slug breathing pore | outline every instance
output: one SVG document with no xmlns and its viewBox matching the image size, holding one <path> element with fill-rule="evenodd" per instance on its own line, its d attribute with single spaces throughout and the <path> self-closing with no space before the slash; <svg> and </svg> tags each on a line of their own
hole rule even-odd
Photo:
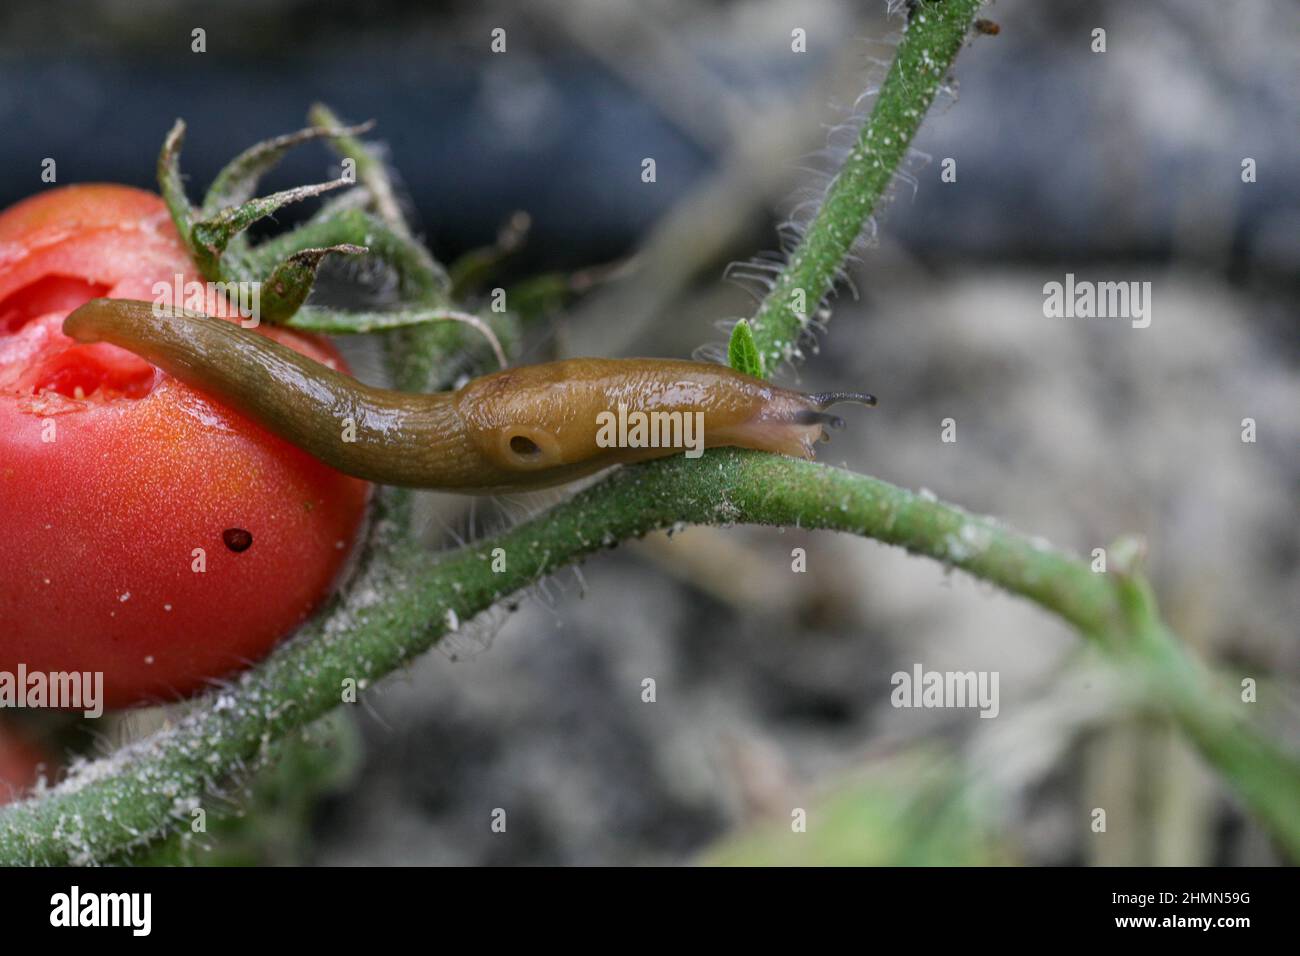
<svg viewBox="0 0 1300 956">
<path fill-rule="evenodd" d="M 803 393 L 778 387 L 720 365 L 682 360 L 580 358 L 512 368 L 476 378 L 456 391 L 420 395 L 371 387 L 335 371 L 263 335 L 222 319 L 156 309 L 150 302 L 97 298 L 79 307 L 63 322 L 65 335 L 82 342 L 107 342 L 131 351 L 188 384 L 208 394 L 342 472 L 379 483 L 481 494 L 529 490 L 565 483 L 615 465 L 684 453 L 694 458 L 706 447 L 737 446 L 812 459 L 815 443 L 844 422 L 826 409 L 845 402 L 875 405 L 874 396 L 857 392 Z"/>
</svg>

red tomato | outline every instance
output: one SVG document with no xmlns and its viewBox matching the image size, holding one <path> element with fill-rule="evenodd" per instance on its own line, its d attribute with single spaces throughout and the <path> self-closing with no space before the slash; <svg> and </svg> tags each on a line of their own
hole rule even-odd
<svg viewBox="0 0 1300 956">
<path fill-rule="evenodd" d="M 330 592 L 362 519 L 368 485 L 340 474 L 124 350 L 105 344 L 79 345 L 61 334 L 62 318 L 92 296 L 154 300 L 153 283 L 199 279 L 158 196 L 110 184 L 52 189 L 0 213 L 0 671 L 103 671 L 106 706 L 173 700 L 255 661 L 304 620 Z M 329 343 L 288 330 L 259 330 L 337 369 L 342 360 Z"/>
</svg>

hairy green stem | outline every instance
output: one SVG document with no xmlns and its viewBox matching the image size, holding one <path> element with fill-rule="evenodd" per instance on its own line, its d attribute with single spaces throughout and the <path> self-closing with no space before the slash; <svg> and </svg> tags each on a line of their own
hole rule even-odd
<svg viewBox="0 0 1300 956">
<path fill-rule="evenodd" d="M 334 608 L 230 687 L 212 692 L 176 725 L 82 768 L 45 796 L 0 810 L 0 863 L 80 863 L 106 860 L 188 825 L 192 811 L 230 774 L 256 763 L 266 743 L 310 722 L 340 703 L 350 686 L 364 688 L 429 648 L 439 637 L 537 579 L 604 547 L 672 525 L 748 523 L 838 530 L 875 538 L 966 571 L 1041 605 L 1143 666 L 1158 656 L 1162 665 L 1153 704 L 1181 721 L 1206 725 L 1192 735 L 1207 757 L 1234 782 L 1258 768 L 1232 766 L 1247 753 L 1290 775 L 1262 792 L 1243 787 L 1243 795 L 1294 855 L 1300 857 L 1300 797 L 1294 760 L 1261 741 L 1255 733 L 1207 701 L 1201 678 L 1174 644 L 1153 634 L 1139 619 L 1118 577 L 1095 574 L 1083 563 L 981 517 L 871 478 L 794 459 L 723 449 L 693 461 L 678 457 L 617 471 L 611 478 L 509 532 L 457 551 L 433 565 L 416 549 L 399 545 L 372 561 Z M 1179 700 L 1200 702 L 1189 710 Z"/>
<path fill-rule="evenodd" d="M 860 130 L 858 139 L 829 187 L 818 212 L 749 324 L 765 370 L 769 375 L 784 362 L 794 358 L 811 317 L 832 288 L 847 257 L 873 211 L 884 196 L 918 128 L 965 39 L 981 0 L 920 0 L 912 11 L 905 34 L 870 115 Z"/>
</svg>

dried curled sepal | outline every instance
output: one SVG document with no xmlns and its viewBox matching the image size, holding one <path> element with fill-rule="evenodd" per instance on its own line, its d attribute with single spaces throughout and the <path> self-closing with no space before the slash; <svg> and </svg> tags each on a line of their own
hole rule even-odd
<svg viewBox="0 0 1300 956">
<path fill-rule="evenodd" d="M 328 247 L 304 249 L 294 253 L 279 263 L 262 285 L 260 298 L 262 318 L 271 323 L 283 323 L 296 314 L 306 301 L 313 287 L 318 269 L 324 258 L 332 253 L 354 255 L 361 255 L 369 252 L 366 247 L 353 244 L 338 244 Z"/>
<path fill-rule="evenodd" d="M 259 180 L 276 166 L 290 149 L 313 140 L 355 136 L 372 129 L 375 123 L 371 122 L 345 127 L 310 127 L 259 142 L 248 148 L 224 167 L 213 181 L 204 199 L 201 209 L 203 218 L 209 218 L 225 208 L 242 204 L 253 197 Z"/>
</svg>

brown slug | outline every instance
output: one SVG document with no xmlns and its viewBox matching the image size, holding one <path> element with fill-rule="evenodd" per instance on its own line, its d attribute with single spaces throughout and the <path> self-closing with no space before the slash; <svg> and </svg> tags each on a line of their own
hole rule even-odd
<svg viewBox="0 0 1300 956">
<path fill-rule="evenodd" d="M 682 360 L 579 358 L 513 368 L 478 377 L 452 393 L 415 394 L 370 387 L 233 322 L 188 313 L 176 314 L 142 301 L 95 299 L 79 307 L 64 320 L 63 333 L 81 342 L 105 341 L 131 351 L 184 382 L 202 390 L 343 473 L 381 483 L 481 494 L 529 490 L 560 484 L 620 463 L 633 462 L 716 446 L 738 446 L 809 458 L 825 427 L 844 424 L 824 409 L 843 401 L 875 405 L 873 396 L 854 392 L 807 394 L 778 387 L 720 365 Z"/>
</svg>

